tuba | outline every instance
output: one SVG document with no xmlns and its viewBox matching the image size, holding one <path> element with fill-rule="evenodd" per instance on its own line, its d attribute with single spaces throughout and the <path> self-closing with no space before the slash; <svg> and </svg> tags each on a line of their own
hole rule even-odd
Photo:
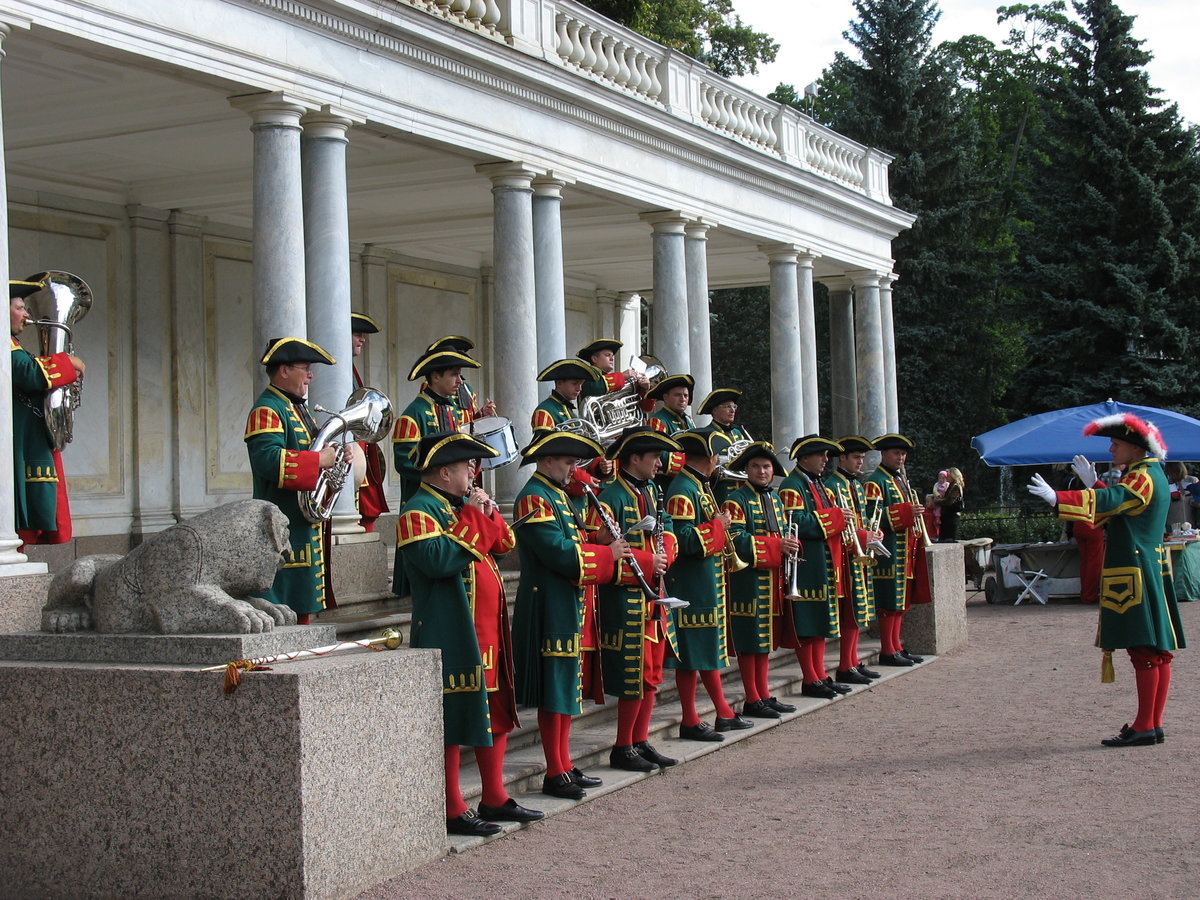
<svg viewBox="0 0 1200 900">
<path fill-rule="evenodd" d="M 636 383 L 631 381 L 621 388 L 598 397 L 588 397 L 580 403 L 580 417 L 593 425 L 599 437 L 595 439 L 604 446 L 610 443 L 626 428 L 645 424 L 646 418 L 641 409 L 641 400 Z M 651 355 L 631 358 L 630 368 L 638 374 L 647 376 L 651 389 L 669 375 L 661 362 Z"/>
<path fill-rule="evenodd" d="M 382 393 L 370 387 L 357 388 L 348 398 L 346 408 L 336 414 L 313 403 L 312 410 L 330 415 L 307 449 L 317 451 L 334 442 L 344 445 L 350 440 L 376 443 L 391 432 L 394 415 L 390 400 Z M 322 470 L 313 490 L 299 492 L 298 502 L 301 512 L 309 522 L 316 524 L 329 519 L 336 501 L 352 468 L 351 461 L 344 452 L 331 468 Z"/>
<path fill-rule="evenodd" d="M 729 469 L 729 465 L 753 443 L 752 439 L 747 438 L 733 442 L 726 451 L 718 455 L 718 464 L 713 476 L 716 480 L 728 482 L 744 482 L 748 480 L 747 473 Z"/>
<path fill-rule="evenodd" d="M 88 285 L 76 276 L 66 272 L 52 270 L 28 277 L 27 282 L 42 282 L 42 288 L 27 297 L 26 303 L 37 327 L 40 345 L 40 355 L 49 356 L 59 353 L 74 354 L 72 327 L 86 315 L 93 303 L 93 295 Z M 71 384 L 48 391 L 43 402 L 43 417 L 53 450 L 60 451 L 73 440 L 73 416 L 81 401 L 82 381 L 82 375 Z"/>
</svg>

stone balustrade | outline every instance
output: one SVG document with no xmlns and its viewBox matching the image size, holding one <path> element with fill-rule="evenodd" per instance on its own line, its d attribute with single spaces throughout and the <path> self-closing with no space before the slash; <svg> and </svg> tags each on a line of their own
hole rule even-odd
<svg viewBox="0 0 1200 900">
<path fill-rule="evenodd" d="M 773 151 L 778 144 L 776 124 L 781 105 L 766 100 L 723 79 L 713 78 L 701 80 L 699 88 L 699 115 L 701 120 L 708 125 L 746 142 Z"/>
<path fill-rule="evenodd" d="M 577 4 L 554 3 L 555 56 L 562 65 L 651 101 L 656 101 L 664 90 L 657 74 L 666 54 L 665 49 L 627 29 L 616 26 L 610 21 Z"/>
</svg>

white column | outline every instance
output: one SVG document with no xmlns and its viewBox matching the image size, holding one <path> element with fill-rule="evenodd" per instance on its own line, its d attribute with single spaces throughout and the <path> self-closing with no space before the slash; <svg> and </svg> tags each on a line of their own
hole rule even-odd
<svg viewBox="0 0 1200 900">
<path fill-rule="evenodd" d="M 494 203 L 492 320 L 494 395 L 499 413 L 513 421 L 518 443 L 523 447 L 531 437 L 530 420 L 538 401 L 535 278 L 532 204 L 534 171 L 518 162 L 477 165 L 477 171 L 491 178 Z M 528 471 L 513 464 L 497 470 L 496 491 L 501 502 L 511 502 L 528 477 Z"/>
<path fill-rule="evenodd" d="M 551 174 L 533 179 L 532 214 L 537 346 L 537 362 L 539 370 L 549 364 L 568 355 L 566 344 L 566 320 L 563 245 L 561 221 L 562 190 L 567 182 Z"/>
<path fill-rule="evenodd" d="M 595 338 L 613 338 L 620 340 L 616 309 L 620 296 L 617 292 L 600 290 L 595 292 L 596 304 L 596 315 L 594 333 Z M 580 347 L 570 346 L 565 356 L 573 356 Z"/>
<path fill-rule="evenodd" d="M 336 366 L 319 366 L 310 388 L 310 402 L 335 412 L 342 410 L 354 388 L 352 365 L 350 260 L 346 162 L 347 132 L 353 121 L 327 107 L 303 117 L 301 145 L 307 339 L 320 346 L 336 359 Z M 337 497 L 332 514 L 332 534 L 363 533 L 355 503 L 356 486 L 348 482 Z M 329 417 L 316 413 L 316 422 L 323 423 Z"/>
<path fill-rule="evenodd" d="M 15 531 L 15 495 L 13 447 L 11 436 L 13 432 L 12 406 L 13 398 L 11 366 L 11 353 L 4 353 L 0 366 L 0 436 L 0 489 L 0 576 L 43 574 L 47 572 L 47 564 L 29 562 L 25 555 L 17 550 L 21 543 Z M 6 273 L 6 280 L 12 276 L 9 270 L 8 235 L 9 231 L 6 174 L 4 161 L 3 118 L 0 111 L 0 273 Z M 0 23 L 0 47 L 10 31 L 7 25 Z M 0 63 L 4 52 L 0 50 Z"/>
<path fill-rule="evenodd" d="M 710 327 L 710 303 L 707 258 L 707 233 L 712 225 L 701 220 L 695 220 L 685 225 L 685 255 L 687 290 L 688 337 L 690 373 L 696 381 L 694 403 L 698 404 L 713 388 L 712 373 Z"/>
<path fill-rule="evenodd" d="M 643 214 L 639 217 L 653 228 L 653 263 L 652 354 L 662 360 L 670 374 L 688 374 L 691 369 L 688 314 L 687 277 L 685 246 L 685 227 L 688 221 L 679 211 L 657 211 Z"/>
<path fill-rule="evenodd" d="M 800 248 L 793 244 L 771 244 L 758 247 L 768 257 L 770 273 L 770 356 L 772 444 L 785 456 L 793 441 L 804 434 L 804 419 L 802 381 L 811 375 L 803 371 L 798 297 L 797 264 Z"/>
<path fill-rule="evenodd" d="M 802 251 L 798 257 L 796 274 L 799 315 L 799 326 L 802 378 L 799 386 L 802 393 L 803 428 L 804 434 L 815 434 L 820 432 L 819 399 L 819 387 L 817 373 L 816 333 L 813 282 L 813 265 L 816 255 Z"/>
<path fill-rule="evenodd" d="M 232 97 L 231 105 L 251 115 L 254 140 L 253 201 L 254 345 L 257 353 L 264 349 L 268 340 L 280 337 L 307 337 L 302 184 L 300 146 L 300 119 L 306 110 L 304 105 L 280 92 Z"/>
<path fill-rule="evenodd" d="M 880 301 L 883 348 L 886 415 L 888 432 L 899 432 L 898 389 L 892 294 L 892 286 L 897 279 L 895 273 L 889 273 L 880 280 Z"/>
<path fill-rule="evenodd" d="M 169 386 L 173 385 L 174 334 L 178 334 L 173 319 L 172 303 L 163 299 L 169 296 L 169 258 L 168 211 L 130 205 L 127 209 L 130 226 L 131 253 L 137 264 L 133 270 L 132 296 L 134 341 L 138 349 L 132 358 L 134 395 L 131 485 L 134 496 L 134 511 L 131 532 L 137 538 L 163 530 L 175 524 L 173 486 L 175 479 L 176 451 L 174 412 Z"/>
<path fill-rule="evenodd" d="M 619 294 L 615 308 L 615 338 L 623 343 L 622 356 L 617 362 L 618 369 L 623 369 L 628 366 L 629 357 L 642 355 L 642 329 L 641 325 L 642 303 L 642 296 L 634 291 Z"/>
<path fill-rule="evenodd" d="M 870 439 L 887 432 L 887 415 L 885 398 L 883 341 L 880 317 L 879 284 L 881 275 L 877 272 L 861 271 L 848 273 L 854 282 L 855 336 L 857 367 L 858 433 Z"/>
<path fill-rule="evenodd" d="M 830 403 L 831 421 L 831 438 L 836 438 L 859 433 L 858 416 L 855 345 L 855 328 L 854 309 L 851 291 L 852 283 L 849 279 L 833 279 L 825 282 L 828 289 L 831 365 L 830 379 L 831 391 Z M 870 439 L 877 435 L 865 435 Z"/>
<path fill-rule="evenodd" d="M 174 415 L 175 476 L 174 481 L 173 512 L 181 520 L 190 518 L 212 507 L 204 478 L 180 477 L 180 473 L 198 473 L 207 471 L 208 464 L 205 441 L 197 440 L 197 425 L 206 421 L 206 403 L 210 400 L 209 393 L 193 387 L 206 384 L 208 364 L 203 352 L 174 353 L 171 384 Z M 169 215 L 170 294 L 175 332 L 182 347 L 205 347 L 212 325 L 208 323 L 203 279 L 198 275 L 204 271 L 203 218 L 175 211 Z M 259 389 L 261 375 L 260 356 L 252 356 L 245 364 L 255 390 Z"/>
</svg>

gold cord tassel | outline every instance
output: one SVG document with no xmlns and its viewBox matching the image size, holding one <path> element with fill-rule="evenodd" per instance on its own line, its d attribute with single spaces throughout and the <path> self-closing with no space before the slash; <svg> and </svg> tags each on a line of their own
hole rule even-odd
<svg viewBox="0 0 1200 900">
<path fill-rule="evenodd" d="M 1115 683 L 1115 673 L 1112 658 L 1112 650 L 1103 650 L 1102 664 L 1101 683 Z"/>
</svg>

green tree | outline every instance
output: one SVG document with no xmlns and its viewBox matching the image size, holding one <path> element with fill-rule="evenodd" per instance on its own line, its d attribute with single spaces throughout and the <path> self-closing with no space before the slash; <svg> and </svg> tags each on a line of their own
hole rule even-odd
<svg viewBox="0 0 1200 900">
<path fill-rule="evenodd" d="M 758 64 L 775 60 L 779 45 L 766 34 L 754 31 L 734 13 L 732 0 L 581 0 L 584 4 L 605 16 L 661 43 L 699 60 L 726 77 L 757 72 Z"/>
</svg>

